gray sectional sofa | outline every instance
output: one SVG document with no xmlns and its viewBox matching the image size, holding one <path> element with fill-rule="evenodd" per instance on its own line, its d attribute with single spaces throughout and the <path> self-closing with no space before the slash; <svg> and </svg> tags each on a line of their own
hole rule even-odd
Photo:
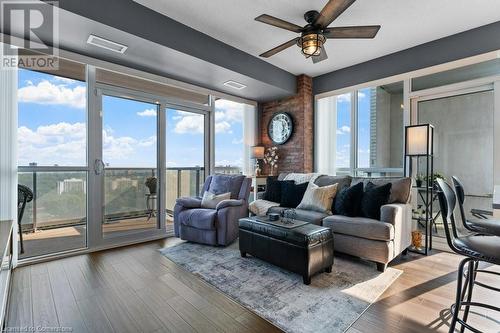
<svg viewBox="0 0 500 333">
<path fill-rule="evenodd" d="M 355 178 L 348 176 L 331 176 L 323 175 L 316 178 L 315 183 L 320 186 L 324 186 L 338 183 L 339 190 L 344 187 L 354 185 L 359 182 L 367 183 L 370 181 L 376 185 L 382 185 L 391 181 L 392 185 L 390 203 L 381 207 L 381 219 L 377 220 L 363 217 L 350 217 L 339 215 L 326 214 L 314 211 L 296 209 L 296 218 L 314 224 L 330 227 L 334 234 L 334 251 L 351 255 L 376 262 L 379 271 L 384 271 L 390 261 L 406 250 L 411 245 L 411 204 L 410 206 L 411 179 L 407 178 Z M 288 208 L 282 207 L 271 207 L 268 212 L 279 213 Z M 278 176 L 278 180 L 283 180 L 287 174 L 283 173 Z"/>
</svg>

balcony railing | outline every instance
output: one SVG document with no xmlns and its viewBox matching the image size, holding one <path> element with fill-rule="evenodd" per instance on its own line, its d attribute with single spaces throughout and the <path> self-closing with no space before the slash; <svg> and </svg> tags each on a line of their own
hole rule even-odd
<svg viewBox="0 0 500 333">
<path fill-rule="evenodd" d="M 34 192 L 34 199 L 26 207 L 22 223 L 24 230 L 46 229 L 67 226 L 82 225 L 86 223 L 87 200 L 87 172 L 84 168 L 72 167 L 45 167 L 32 166 L 28 167 L 18 167 L 19 183 L 28 186 Z M 104 178 L 105 206 L 104 222 L 150 216 L 151 210 L 158 207 L 157 203 L 147 203 L 149 191 L 145 183 L 148 177 L 157 177 L 157 168 L 105 168 Z M 177 197 L 199 195 L 205 179 L 205 172 L 203 167 L 168 167 L 166 171 L 166 205 L 167 213 L 172 213 Z"/>
</svg>

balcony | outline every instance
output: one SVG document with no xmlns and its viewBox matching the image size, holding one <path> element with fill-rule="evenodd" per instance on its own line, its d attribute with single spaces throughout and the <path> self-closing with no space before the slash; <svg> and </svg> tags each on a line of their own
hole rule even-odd
<svg viewBox="0 0 500 333">
<path fill-rule="evenodd" d="M 33 191 L 35 197 L 26 207 L 22 221 L 24 252 L 20 257 L 24 258 L 86 247 L 87 207 L 87 171 L 73 168 L 53 167 L 19 167 L 19 184 L 25 185 Z M 148 177 L 157 177 L 157 169 L 145 168 L 106 168 L 104 175 L 104 216 L 102 226 L 104 237 L 114 233 L 135 232 L 158 228 L 156 195 L 150 195 L 145 182 Z M 166 169 L 166 226 L 167 232 L 173 233 L 173 218 L 172 214 L 176 199 L 181 196 L 193 196 L 199 194 L 205 178 L 204 167 L 177 167 Z"/>
</svg>

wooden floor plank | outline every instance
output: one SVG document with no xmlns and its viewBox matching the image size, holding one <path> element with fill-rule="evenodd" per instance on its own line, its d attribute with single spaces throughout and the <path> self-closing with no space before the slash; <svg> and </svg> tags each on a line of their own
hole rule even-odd
<svg viewBox="0 0 500 333">
<path fill-rule="evenodd" d="M 137 291 L 138 296 L 146 305 L 151 312 L 155 314 L 155 316 L 161 320 L 166 330 L 170 332 L 180 332 L 184 333 L 193 332 L 197 331 L 181 317 L 170 305 L 167 300 L 165 300 L 163 296 L 156 293 L 151 289 L 146 288 L 141 290 Z"/>
<path fill-rule="evenodd" d="M 48 273 L 42 274 L 32 275 L 32 295 L 33 317 L 33 325 L 36 327 L 59 327 L 59 323 L 53 297 Z M 46 265 L 44 265 L 44 266 L 46 270 Z"/>
<path fill-rule="evenodd" d="M 112 327 L 110 322 L 100 304 L 99 300 L 97 296 L 91 296 L 91 297 L 79 299 L 77 302 L 78 307 L 84 318 L 86 324 L 90 332 L 111 333 L 115 333 Z M 116 333 L 120 333 L 117 330 Z"/>
</svg>

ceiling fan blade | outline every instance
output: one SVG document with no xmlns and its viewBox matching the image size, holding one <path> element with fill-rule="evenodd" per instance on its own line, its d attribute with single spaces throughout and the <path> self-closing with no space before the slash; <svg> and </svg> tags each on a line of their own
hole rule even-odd
<svg viewBox="0 0 500 333">
<path fill-rule="evenodd" d="M 312 60 L 313 63 L 315 64 L 321 61 L 328 59 L 328 54 L 327 56 L 326 50 L 324 47 L 321 51 L 320 55 L 316 56 L 311 56 Z"/>
<path fill-rule="evenodd" d="M 375 37 L 381 27 L 380 25 L 374 25 L 370 26 L 358 26 L 340 27 L 336 27 L 328 28 L 323 31 L 323 35 L 327 38 L 334 38 L 338 39 L 349 38 L 366 38 L 370 39 Z"/>
<path fill-rule="evenodd" d="M 299 38 L 300 37 L 297 37 L 276 47 L 261 54 L 259 55 L 262 57 L 263 57 L 267 58 L 284 50 L 296 44 Z"/>
<path fill-rule="evenodd" d="M 264 23 L 280 28 L 288 30 L 294 32 L 299 33 L 302 31 L 302 27 L 292 23 L 283 20 L 266 14 L 263 14 L 255 18 L 255 20 Z"/>
<path fill-rule="evenodd" d="M 318 25 L 325 28 L 329 25 L 349 7 L 357 0 L 329 0 L 329 2 L 324 6 L 319 15 L 317 19 L 315 20 L 314 25 Z"/>
</svg>

